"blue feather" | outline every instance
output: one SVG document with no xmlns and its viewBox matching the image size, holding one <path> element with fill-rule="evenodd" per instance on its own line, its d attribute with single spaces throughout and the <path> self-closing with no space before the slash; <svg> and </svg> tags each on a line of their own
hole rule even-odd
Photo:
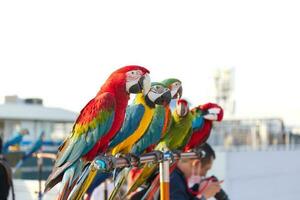
<svg viewBox="0 0 300 200">
<path fill-rule="evenodd" d="M 135 130 L 139 127 L 140 123 L 141 120 L 145 112 L 145 109 L 143 105 L 141 104 L 134 104 L 127 107 L 126 112 L 125 120 L 120 130 L 109 144 L 109 148 L 112 148 L 116 146 L 122 142 L 132 134 L 133 134 Z"/>
<path fill-rule="evenodd" d="M 139 155 L 143 153 L 150 145 L 157 144 L 159 141 L 160 140 L 164 125 L 165 117 L 165 113 L 166 109 L 162 106 L 157 106 L 154 113 L 153 118 L 149 126 L 149 127 L 145 133 L 137 142 L 133 147 L 132 149 L 132 153 Z"/>
</svg>

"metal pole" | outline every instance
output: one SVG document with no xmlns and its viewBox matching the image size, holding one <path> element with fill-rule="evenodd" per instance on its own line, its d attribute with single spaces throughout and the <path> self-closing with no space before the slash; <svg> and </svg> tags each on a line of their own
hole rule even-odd
<svg viewBox="0 0 300 200">
<path fill-rule="evenodd" d="M 107 200 L 108 198 L 108 189 L 107 180 L 105 180 L 104 183 L 104 200 Z"/>
<path fill-rule="evenodd" d="M 106 172 L 110 171 L 115 168 L 135 166 L 146 163 L 151 162 L 161 162 L 162 159 L 165 164 L 162 164 L 165 180 L 169 180 L 169 164 L 170 160 L 178 160 L 182 158 L 192 158 L 190 159 L 202 157 L 205 153 L 202 151 L 195 152 L 188 152 L 180 153 L 164 152 L 163 159 L 158 158 L 157 154 L 149 153 L 145 154 L 138 158 L 133 157 L 129 160 L 121 157 L 117 158 L 112 156 L 97 156 L 94 161 L 90 163 L 88 168 L 87 168 L 82 172 L 81 177 L 77 180 L 79 180 L 74 187 L 71 192 L 68 199 L 77 200 L 81 199 L 84 194 L 92 182 L 96 175 L 98 171 L 101 172 Z M 168 200 L 170 195 L 166 195 L 168 198 L 163 200 Z M 169 189 L 163 191 L 165 191 L 169 194 Z M 169 184 L 164 184 L 168 187 L 169 187 Z M 170 181 L 166 181 L 167 183 Z"/>
<path fill-rule="evenodd" d="M 169 173 L 169 161 L 168 159 L 164 159 L 159 165 L 160 175 L 160 200 L 169 200 L 170 196 L 170 191 L 169 184 L 170 180 Z"/>
<path fill-rule="evenodd" d="M 38 172 L 39 184 L 38 199 L 41 200 L 42 200 L 42 172 L 43 158 L 37 154 L 38 155 L 37 158 Z"/>
</svg>

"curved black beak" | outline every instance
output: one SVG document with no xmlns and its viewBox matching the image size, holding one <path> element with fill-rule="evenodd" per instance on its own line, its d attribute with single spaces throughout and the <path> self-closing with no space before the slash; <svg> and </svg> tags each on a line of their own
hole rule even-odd
<svg viewBox="0 0 300 200">
<path fill-rule="evenodd" d="M 171 99 L 172 99 L 170 90 L 167 91 L 160 96 L 160 97 L 156 99 L 154 103 L 158 105 L 166 105 L 170 103 Z"/>
</svg>

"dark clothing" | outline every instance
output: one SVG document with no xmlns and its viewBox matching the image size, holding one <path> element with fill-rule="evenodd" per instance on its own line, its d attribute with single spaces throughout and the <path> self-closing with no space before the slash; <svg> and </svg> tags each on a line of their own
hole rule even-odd
<svg viewBox="0 0 300 200">
<path fill-rule="evenodd" d="M 194 196 L 190 192 L 188 188 L 187 182 L 185 177 L 183 173 L 177 166 L 170 176 L 170 199 L 173 200 L 200 200 L 200 199 Z M 205 200 L 204 196 L 201 200 Z"/>
<path fill-rule="evenodd" d="M 5 166 L 0 165 L 0 200 L 4 200 L 8 198 L 9 190 L 10 189 L 9 184 L 7 180 L 8 180 L 6 170 L 4 167 Z"/>
<path fill-rule="evenodd" d="M 8 197 L 10 188 L 11 186 L 13 191 L 12 177 L 12 174 L 11 169 L 7 162 L 1 154 L 0 157 L 0 200 L 6 200 Z M 14 198 L 14 193 L 12 190 L 13 194 L 13 200 Z"/>
</svg>

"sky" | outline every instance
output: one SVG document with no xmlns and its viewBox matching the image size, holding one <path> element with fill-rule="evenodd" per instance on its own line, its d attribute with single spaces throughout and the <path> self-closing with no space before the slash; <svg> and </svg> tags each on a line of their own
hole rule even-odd
<svg viewBox="0 0 300 200">
<path fill-rule="evenodd" d="M 244 1 L 240 0 L 184 1 L 170 0 L 160 1 L 156 0 L 148 1 L 135 0 L 121 1 L 32 1 L 0 1 L 0 96 L 11 95 L 17 94 L 21 97 L 43 97 L 45 106 L 61 107 L 78 112 L 95 95 L 110 73 L 114 70 L 125 65 L 134 64 L 145 66 L 151 71 L 152 81 L 158 81 L 171 77 L 179 78 L 183 82 L 184 96 L 195 105 L 214 100 L 214 85 L 213 78 L 216 68 L 235 67 L 235 85 L 236 115 L 243 117 L 281 117 L 290 125 L 300 125 L 300 96 L 299 91 L 300 81 L 299 77 L 300 55 L 300 2 L 289 0 L 258 0 Z"/>
</svg>

